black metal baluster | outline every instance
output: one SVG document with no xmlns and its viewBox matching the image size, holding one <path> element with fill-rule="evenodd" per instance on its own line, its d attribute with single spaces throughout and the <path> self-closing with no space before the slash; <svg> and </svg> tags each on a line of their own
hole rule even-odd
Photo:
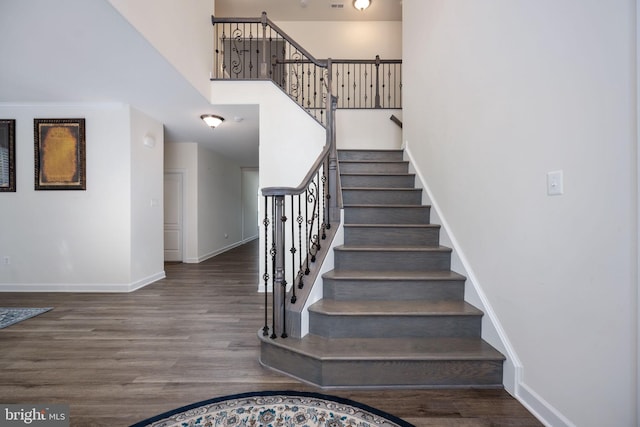
<svg viewBox="0 0 640 427">
<path fill-rule="evenodd" d="M 298 249 L 299 247 L 298 256 L 299 260 L 298 283 L 298 288 L 301 289 L 304 287 L 303 276 L 303 271 L 302 250 L 303 246 L 302 245 L 302 223 L 304 219 L 302 215 L 301 208 L 301 195 L 298 195 L 298 214 L 297 218 L 298 228 Z"/>
<path fill-rule="evenodd" d="M 322 198 L 322 211 L 323 215 L 322 224 L 322 240 L 326 240 L 326 229 L 330 229 L 328 210 L 328 199 L 330 198 L 330 194 L 327 190 L 327 178 L 325 165 L 328 160 L 327 158 L 321 167 L 322 171 L 322 175 L 321 177 L 323 197 Z"/>
<path fill-rule="evenodd" d="M 317 218 L 317 247 L 316 254 L 321 248 L 320 239 L 324 230 L 321 224 L 321 217 L 320 212 L 321 206 L 324 202 L 324 200 L 320 201 L 320 199 L 317 204 L 317 214 L 316 212 Z M 320 184 L 321 186 L 320 172 L 318 171 L 316 175 L 317 184 L 318 188 L 318 198 L 321 198 L 320 191 Z"/>
<path fill-rule="evenodd" d="M 272 242 L 271 246 L 272 268 L 272 333 L 270 337 L 272 339 L 277 339 L 276 328 L 276 322 L 275 318 L 276 308 L 276 252 L 276 237 L 275 222 L 272 228 Z M 272 207 L 271 222 L 275 221 L 275 204 L 275 198 L 272 198 Z"/>
<path fill-rule="evenodd" d="M 295 304 L 297 300 L 296 291 L 295 281 L 297 273 L 297 269 L 295 267 L 296 258 L 295 255 L 297 250 L 295 246 L 295 241 L 294 220 L 293 222 L 294 214 L 294 197 L 295 196 L 291 195 L 291 219 L 292 217 L 291 226 L 291 246 L 290 250 L 292 257 L 291 270 L 292 276 L 292 292 L 291 303 Z"/>
<path fill-rule="evenodd" d="M 264 319 L 263 336 L 267 336 L 269 332 L 268 319 L 268 284 L 269 280 L 268 267 L 268 230 L 269 226 L 268 207 L 268 197 L 264 197 L 265 204 L 264 207 L 264 217 L 263 221 L 264 231 L 264 242 L 265 246 L 264 251 L 264 272 L 263 276 L 264 286 L 264 294 L 265 298 L 264 305 Z"/>
<path fill-rule="evenodd" d="M 282 271 L 280 275 L 281 281 L 281 296 L 280 300 L 282 303 L 282 331 L 281 338 L 287 338 L 288 336 L 286 329 L 286 291 L 287 286 L 286 275 L 286 266 L 284 257 L 284 253 L 280 260 L 282 267 Z M 286 200 L 284 196 L 282 196 L 282 210 L 281 223 L 282 221 L 281 229 L 282 231 L 280 237 L 280 247 L 283 251 L 285 244 L 285 227 L 287 219 L 285 214 L 286 210 L 285 201 Z"/>
<path fill-rule="evenodd" d="M 308 211 L 310 198 L 309 200 L 309 191 L 308 186 L 305 192 L 305 242 L 306 248 L 305 276 L 310 274 L 309 264 L 310 260 L 310 249 L 309 228 L 309 216 Z"/>
</svg>

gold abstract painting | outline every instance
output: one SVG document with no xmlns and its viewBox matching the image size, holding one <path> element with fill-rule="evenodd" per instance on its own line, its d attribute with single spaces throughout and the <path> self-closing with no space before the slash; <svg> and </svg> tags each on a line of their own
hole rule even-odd
<svg viewBox="0 0 640 427">
<path fill-rule="evenodd" d="M 57 189 L 70 190 L 86 190 L 85 163 L 85 136 L 84 119 L 34 119 L 35 143 L 35 190 Z"/>
</svg>

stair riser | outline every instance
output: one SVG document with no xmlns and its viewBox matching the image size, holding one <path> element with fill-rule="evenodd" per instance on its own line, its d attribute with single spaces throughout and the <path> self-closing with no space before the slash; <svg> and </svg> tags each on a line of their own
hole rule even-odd
<svg viewBox="0 0 640 427">
<path fill-rule="evenodd" d="M 343 197 L 343 202 L 346 204 L 389 204 L 412 205 L 421 205 L 422 194 L 421 190 L 411 189 L 377 190 L 372 189 L 363 190 L 357 189 L 359 190 L 344 189 L 342 193 Z"/>
<path fill-rule="evenodd" d="M 363 187 L 386 188 L 413 188 L 415 184 L 415 175 L 341 175 L 341 183 L 343 187 Z"/>
<path fill-rule="evenodd" d="M 341 174 L 346 173 L 390 173 L 394 174 L 401 173 L 408 173 L 408 162 L 341 162 L 339 165 L 339 170 Z"/>
<path fill-rule="evenodd" d="M 404 281 L 400 280 L 378 281 L 352 280 L 338 280 L 323 278 L 323 290 L 324 298 L 336 300 L 351 301 L 363 300 L 380 301 L 423 300 L 460 301 L 464 299 L 464 280 L 454 281 Z"/>
<path fill-rule="evenodd" d="M 356 316 L 346 315 L 329 315 L 309 310 L 309 333 L 331 338 L 381 338 L 418 337 L 422 338 L 445 337 L 479 337 L 481 329 L 481 315 L 440 315 L 436 316 L 422 315 L 409 316 L 401 315 L 360 315 Z"/>
<path fill-rule="evenodd" d="M 338 150 L 338 160 L 345 160 L 360 161 L 367 160 L 378 160 L 401 161 L 403 160 L 403 150 Z"/>
<path fill-rule="evenodd" d="M 450 267 L 450 251 L 438 251 L 344 251 L 335 249 L 335 270 L 384 271 L 435 271 L 448 270 Z"/>
<path fill-rule="evenodd" d="M 374 387 L 387 386 L 391 387 L 398 386 L 451 387 L 478 386 L 502 388 L 502 361 L 420 361 L 406 360 L 384 361 L 365 361 L 333 361 L 324 365 L 322 372 L 323 387 L 336 386 L 364 386 Z"/>
<path fill-rule="evenodd" d="M 459 361 L 427 360 L 363 360 L 359 361 L 339 360 L 322 361 L 281 348 L 262 343 L 260 362 L 264 365 L 285 373 L 289 375 L 321 387 L 396 387 L 406 386 L 427 387 L 491 387 L 502 388 L 502 361 L 463 360 Z"/>
<path fill-rule="evenodd" d="M 393 247 L 402 246 L 418 246 L 437 247 L 439 244 L 439 227 L 360 227 L 347 225 L 344 229 L 344 244 L 350 246 L 389 246 Z"/>
<path fill-rule="evenodd" d="M 405 207 L 350 207 L 344 211 L 345 224 L 428 224 L 430 217 L 430 210 L 428 206 Z"/>
</svg>

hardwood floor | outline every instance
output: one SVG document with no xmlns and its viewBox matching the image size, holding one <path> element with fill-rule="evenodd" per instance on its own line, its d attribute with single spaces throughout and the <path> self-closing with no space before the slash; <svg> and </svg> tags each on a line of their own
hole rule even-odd
<svg viewBox="0 0 640 427">
<path fill-rule="evenodd" d="M 320 390 L 264 368 L 258 363 L 259 343 L 256 335 L 263 323 L 263 295 L 256 292 L 258 277 L 257 267 L 258 245 L 255 241 L 198 264 L 166 264 L 167 278 L 130 294 L 64 293 L 0 293 L 0 306 L 27 307 L 54 306 L 52 311 L 0 330 L 0 403 L 63 403 L 71 405 L 71 426 L 124 426 L 178 407 L 219 396 L 258 390 L 290 390 L 313 391 L 349 398 L 391 413 L 419 426 L 485 427 L 490 426 L 542 426 L 527 410 L 504 390 Z"/>
</svg>

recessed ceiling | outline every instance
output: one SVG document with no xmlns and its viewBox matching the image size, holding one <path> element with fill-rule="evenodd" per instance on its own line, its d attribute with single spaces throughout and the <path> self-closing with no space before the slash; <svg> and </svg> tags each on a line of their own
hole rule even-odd
<svg viewBox="0 0 640 427">
<path fill-rule="evenodd" d="M 353 8 L 353 0 L 215 0 L 215 15 L 223 17 L 257 17 L 261 15 L 262 11 L 266 11 L 269 18 L 273 21 L 402 21 L 402 0 L 372 0 L 369 8 L 361 12 Z"/>
</svg>

